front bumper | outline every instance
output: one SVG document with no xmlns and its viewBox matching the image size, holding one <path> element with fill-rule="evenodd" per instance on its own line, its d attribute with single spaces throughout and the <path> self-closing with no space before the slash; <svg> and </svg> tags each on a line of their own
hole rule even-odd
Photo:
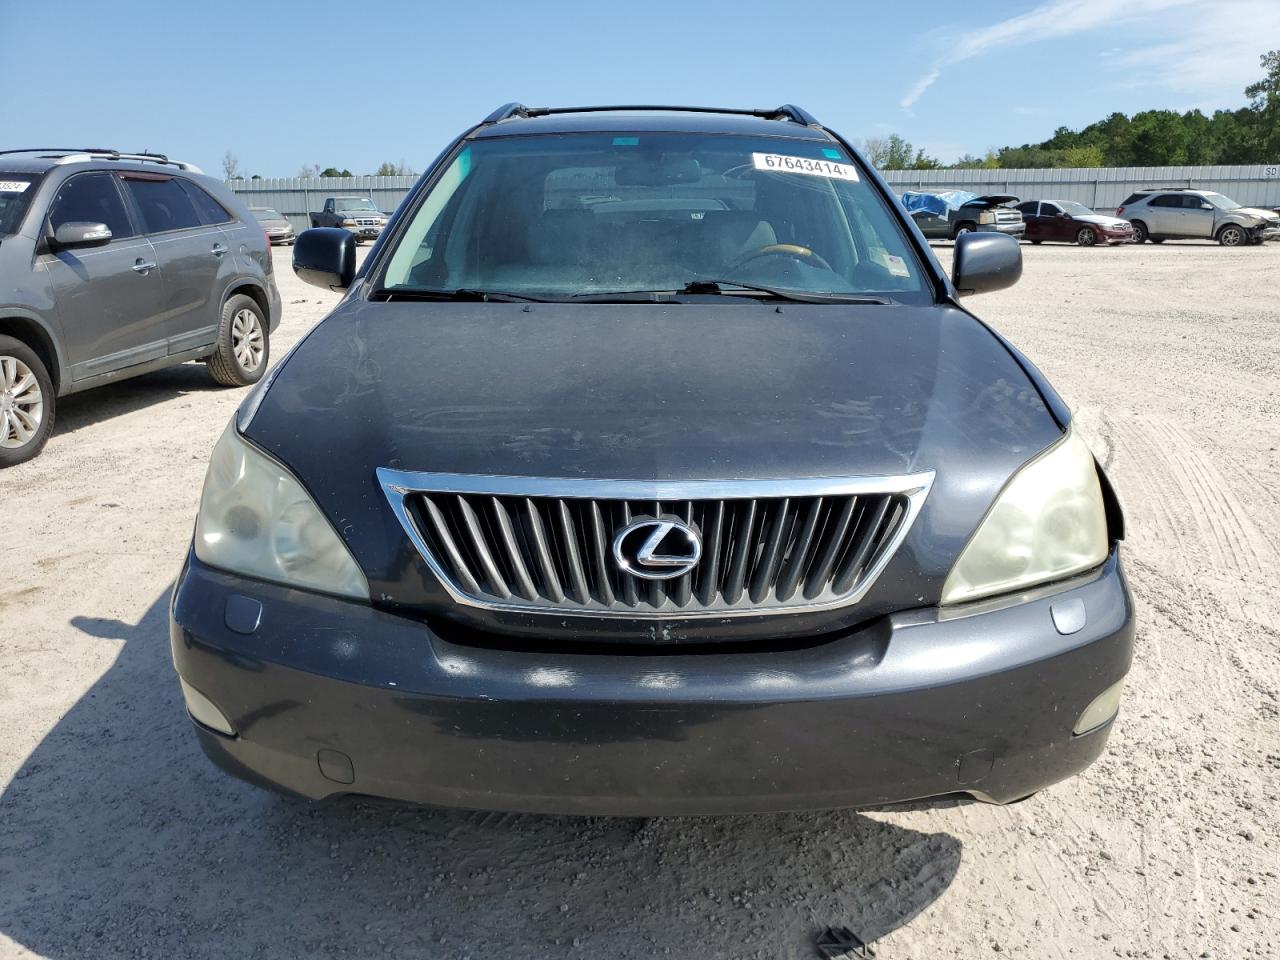
<svg viewBox="0 0 1280 960">
<path fill-rule="evenodd" d="M 357 225 L 355 226 L 344 226 L 341 228 L 347 230 L 360 239 L 375 239 L 379 237 L 384 228 L 383 226 Z"/>
<path fill-rule="evenodd" d="M 1017 238 L 1021 238 L 1025 232 L 1025 221 L 1017 223 L 996 223 L 990 224 L 982 223 L 977 225 L 976 232 L 996 232 L 1005 234 Z"/>
<path fill-rule="evenodd" d="M 358 604 L 227 575 L 190 558 L 175 588 L 170 620 L 173 660 L 183 680 L 218 706 L 236 732 L 226 737 L 196 723 L 201 746 L 217 764 L 244 779 L 316 799 L 346 793 L 481 809 L 601 815 L 711 814 L 872 805 L 965 792 L 996 803 L 1016 800 L 1082 770 L 1102 752 L 1112 721 L 1077 736 L 1072 729 L 1093 699 L 1126 675 L 1132 655 L 1133 609 L 1116 552 L 1100 570 L 1056 588 L 947 611 L 929 608 L 883 617 L 837 638 L 802 649 L 684 653 L 537 652 L 445 641 L 422 622 Z M 1067 634 L 1055 627 L 1055 612 L 1084 616 L 1083 626 Z"/>
</svg>

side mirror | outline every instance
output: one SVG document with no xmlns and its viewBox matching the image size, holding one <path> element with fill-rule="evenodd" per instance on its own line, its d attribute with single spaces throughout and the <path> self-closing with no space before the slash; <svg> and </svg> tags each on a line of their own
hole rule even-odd
<svg viewBox="0 0 1280 960">
<path fill-rule="evenodd" d="M 1200 203 L 1200 209 L 1205 210 L 1212 210 L 1214 209 L 1213 205 L 1207 202 Z"/>
<path fill-rule="evenodd" d="M 959 295 L 963 296 L 994 291 L 1008 287 L 1017 282 L 1022 272 L 1022 256 L 1018 241 L 1011 236 L 992 232 L 970 232 L 957 237 L 953 256 L 952 281 Z"/>
<path fill-rule="evenodd" d="M 112 238 L 112 232 L 103 222 L 69 221 L 57 226 L 51 244 L 58 249 L 68 249 L 99 246 L 107 244 Z"/>
<path fill-rule="evenodd" d="M 297 235 L 293 251 L 293 268 L 298 277 L 305 282 L 329 290 L 344 290 L 350 286 L 356 271 L 356 246 L 354 234 L 344 229 L 328 227 L 306 229 Z"/>
</svg>

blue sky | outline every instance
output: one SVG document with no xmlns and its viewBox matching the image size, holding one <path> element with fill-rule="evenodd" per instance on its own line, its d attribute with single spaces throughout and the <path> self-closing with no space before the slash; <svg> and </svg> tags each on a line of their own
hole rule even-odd
<svg viewBox="0 0 1280 960">
<path fill-rule="evenodd" d="M 0 1 L 0 61 L 14 80 L 0 124 L 7 146 L 105 146 L 162 151 L 219 172 L 225 151 L 235 152 L 245 175 L 292 176 L 306 162 L 370 173 L 382 160 L 405 161 L 420 171 L 451 137 L 506 100 L 543 104 L 658 102 L 758 106 L 796 102 L 848 137 L 865 138 L 896 132 L 942 158 L 1046 138 L 1059 125 L 1080 126 L 1114 111 L 1235 107 L 1243 104 L 1242 88 L 1260 75 L 1258 56 L 1269 46 L 1280 46 L 1280 0 L 1053 0 L 1010 2 L 782 3 L 777 0 L 511 3 L 349 2 L 275 0 L 217 5 L 176 0 L 133 0 L 129 3 Z"/>
</svg>

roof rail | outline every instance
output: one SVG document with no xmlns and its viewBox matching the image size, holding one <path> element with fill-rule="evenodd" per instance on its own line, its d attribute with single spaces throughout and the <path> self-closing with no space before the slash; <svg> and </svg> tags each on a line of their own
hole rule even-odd
<svg viewBox="0 0 1280 960">
<path fill-rule="evenodd" d="M 517 115 L 523 118 L 563 114 L 624 111 L 706 113 L 753 116 L 768 119 L 783 119 L 809 126 L 821 126 L 817 118 L 801 108 L 788 103 L 773 109 L 751 109 L 642 104 L 606 105 L 570 107 L 529 107 L 517 102 L 511 102 L 500 107 L 484 119 L 484 124 L 493 124 Z"/>
<path fill-rule="evenodd" d="M 1181 192 L 1194 191 L 1199 192 L 1203 189 L 1187 186 L 1155 186 L 1153 187 L 1140 187 L 1136 192 Z"/>
<path fill-rule="evenodd" d="M 141 162 L 151 162 L 164 165 L 171 165 L 188 172 L 203 173 L 195 164 L 169 159 L 166 155 L 146 152 L 136 153 L 125 153 L 109 148 L 23 148 L 0 151 L 0 155 L 32 154 L 53 159 L 56 165 L 95 160 L 109 160 Z"/>
</svg>

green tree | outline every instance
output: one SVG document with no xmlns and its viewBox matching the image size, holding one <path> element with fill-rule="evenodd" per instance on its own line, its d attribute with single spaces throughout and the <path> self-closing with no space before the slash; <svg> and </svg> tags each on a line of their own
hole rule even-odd
<svg viewBox="0 0 1280 960">
<path fill-rule="evenodd" d="M 347 169 L 339 170 L 333 166 L 323 169 L 318 175 L 321 177 L 350 177 L 355 176 Z"/>
<path fill-rule="evenodd" d="M 403 160 L 398 164 L 386 161 L 381 164 L 373 174 L 375 176 L 416 176 L 417 172 L 410 167 Z"/>
<path fill-rule="evenodd" d="M 892 133 L 886 138 L 869 138 L 861 142 L 862 152 L 871 165 L 880 170 L 923 169 L 934 169 L 941 166 L 940 162 L 926 154 L 923 148 L 918 149 L 898 134 Z"/>
</svg>

